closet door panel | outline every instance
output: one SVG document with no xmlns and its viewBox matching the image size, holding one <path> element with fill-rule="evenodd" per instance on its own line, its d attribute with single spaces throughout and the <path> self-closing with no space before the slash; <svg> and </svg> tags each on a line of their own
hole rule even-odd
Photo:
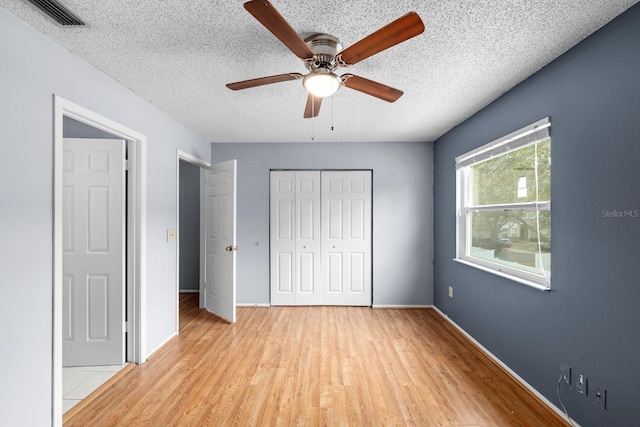
<svg viewBox="0 0 640 427">
<path fill-rule="evenodd" d="M 272 171 L 270 179 L 270 261 L 271 305 L 295 305 L 296 253 L 296 238 L 295 173 L 288 171 Z"/>
<path fill-rule="evenodd" d="M 323 303 L 319 286 L 320 278 L 320 171 L 295 171 L 296 187 L 296 218 L 297 222 L 296 245 L 296 270 L 298 274 L 296 282 L 296 305 L 319 305 Z"/>
<path fill-rule="evenodd" d="M 372 302 L 372 281 L 371 277 L 372 235 L 371 188 L 372 180 L 370 171 L 322 171 L 322 234 L 323 286 L 325 303 L 332 305 L 370 306 Z"/>
</svg>

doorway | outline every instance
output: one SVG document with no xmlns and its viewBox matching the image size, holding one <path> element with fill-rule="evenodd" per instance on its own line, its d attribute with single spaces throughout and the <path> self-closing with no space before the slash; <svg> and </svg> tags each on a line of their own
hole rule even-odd
<svg viewBox="0 0 640 427">
<path fill-rule="evenodd" d="M 199 308 L 204 308 L 232 324 L 236 319 L 236 254 L 239 248 L 236 241 L 237 169 L 237 160 L 231 160 L 213 165 L 195 156 L 178 150 L 176 159 L 177 189 L 176 205 L 178 229 L 178 249 L 180 245 L 180 163 L 185 161 L 199 167 L 200 177 L 199 185 L 200 195 L 199 254 Z M 175 333 L 179 334 L 180 286 L 180 251 L 176 250 L 176 326 Z"/>
<path fill-rule="evenodd" d="M 210 163 L 200 158 L 178 150 L 177 157 L 177 209 L 176 213 L 177 221 L 177 259 L 176 263 L 177 275 L 176 320 L 175 333 L 179 333 L 180 306 L 181 294 L 190 293 L 201 293 L 200 265 L 201 259 L 201 249 L 200 232 L 203 210 L 201 206 L 201 183 L 203 170 L 210 166 Z M 200 303 L 198 308 L 204 308 Z"/>
<path fill-rule="evenodd" d="M 126 256 L 127 264 L 126 281 L 129 285 L 127 289 L 127 341 L 126 362 L 143 363 L 146 359 L 146 276 L 145 272 L 146 258 L 146 136 L 59 96 L 54 95 L 54 144 L 53 169 L 54 173 L 53 200 L 53 315 L 52 360 L 52 417 L 54 425 L 58 426 L 62 425 L 62 355 L 63 317 L 63 176 L 64 154 L 63 150 L 64 126 L 64 117 L 69 118 L 127 141 L 129 162 L 129 175 L 127 183 L 127 198 L 126 219 L 127 223 Z"/>
</svg>

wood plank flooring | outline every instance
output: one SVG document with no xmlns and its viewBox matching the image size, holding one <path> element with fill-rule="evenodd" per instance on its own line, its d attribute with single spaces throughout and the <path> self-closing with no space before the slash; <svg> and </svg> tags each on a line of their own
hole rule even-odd
<svg viewBox="0 0 640 427">
<path fill-rule="evenodd" d="M 133 367 L 106 387 L 86 405 L 65 419 L 65 426 L 432 426 L 567 426 L 559 416 L 538 401 L 475 347 L 433 310 L 425 309 L 398 310 L 343 307 L 298 307 L 238 308 L 237 323 L 232 325 L 197 307 L 197 294 L 182 294 L 180 300 L 180 334 L 152 356 L 145 364 Z"/>
</svg>

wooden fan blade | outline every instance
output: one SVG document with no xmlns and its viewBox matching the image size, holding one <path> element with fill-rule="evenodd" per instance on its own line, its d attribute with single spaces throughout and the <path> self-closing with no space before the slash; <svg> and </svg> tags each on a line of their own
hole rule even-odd
<svg viewBox="0 0 640 427">
<path fill-rule="evenodd" d="M 378 98 L 390 102 L 394 102 L 403 95 L 403 92 L 397 89 L 391 87 L 368 79 L 350 74 L 346 74 L 341 76 L 344 86 Z"/>
<path fill-rule="evenodd" d="M 289 73 L 287 74 L 283 74 L 265 77 L 230 83 L 226 85 L 229 89 L 238 90 L 250 88 L 269 84 L 282 82 L 286 81 L 295 80 L 303 78 L 303 75 L 299 73 Z"/>
<path fill-rule="evenodd" d="M 317 117 L 319 113 L 321 104 L 323 98 L 319 97 L 314 97 L 313 95 L 309 94 L 307 98 L 307 101 L 304 114 L 304 118 L 310 118 Z"/>
<path fill-rule="evenodd" d="M 381 28 L 343 51 L 337 55 L 336 60 L 342 65 L 347 66 L 355 64 L 373 55 L 420 34 L 424 31 L 424 24 L 416 12 L 411 12 Z"/>
<path fill-rule="evenodd" d="M 298 57 L 303 60 L 313 58 L 314 53 L 285 19 L 267 0 L 252 0 L 244 4 L 244 8 L 250 13 L 271 32 Z"/>
</svg>

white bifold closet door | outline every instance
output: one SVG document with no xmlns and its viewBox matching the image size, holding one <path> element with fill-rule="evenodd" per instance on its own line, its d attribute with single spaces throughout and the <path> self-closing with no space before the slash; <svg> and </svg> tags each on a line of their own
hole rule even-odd
<svg viewBox="0 0 640 427">
<path fill-rule="evenodd" d="M 270 237 L 271 259 L 271 305 L 337 305 L 370 306 L 372 289 L 371 268 L 371 219 L 371 171 L 272 171 L 270 185 L 271 202 L 270 209 L 271 233 Z"/>
</svg>

